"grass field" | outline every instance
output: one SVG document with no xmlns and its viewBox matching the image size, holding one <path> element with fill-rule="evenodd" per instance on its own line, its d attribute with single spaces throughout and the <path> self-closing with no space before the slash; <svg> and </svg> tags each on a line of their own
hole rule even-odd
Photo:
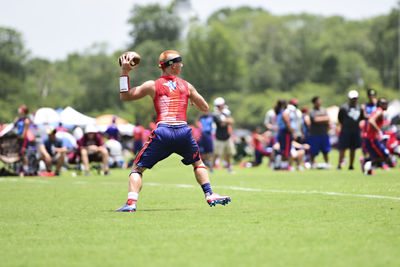
<svg viewBox="0 0 400 267">
<path fill-rule="evenodd" d="M 53 178 L 29 178 L 9 177 L 0 179 L 0 266 L 400 266 L 400 168 L 388 171 L 378 170 L 375 176 L 363 176 L 358 168 L 354 171 L 320 170 L 297 172 L 275 172 L 263 167 L 248 169 L 236 169 L 236 174 L 230 175 L 224 170 L 217 170 L 211 177 L 214 192 L 231 195 L 232 201 L 229 205 L 210 208 L 205 201 L 200 187 L 196 184 L 191 167 L 184 167 L 177 157 L 171 157 L 145 173 L 143 190 L 140 195 L 137 213 L 118 213 L 112 212 L 126 201 L 127 192 L 128 170 L 113 170 L 111 176 L 82 176 L 72 177 L 71 172 L 63 172 L 62 176 Z"/>
</svg>

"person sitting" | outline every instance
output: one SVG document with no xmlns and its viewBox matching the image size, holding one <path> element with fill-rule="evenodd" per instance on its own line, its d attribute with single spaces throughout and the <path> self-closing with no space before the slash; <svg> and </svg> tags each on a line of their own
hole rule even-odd
<svg viewBox="0 0 400 267">
<path fill-rule="evenodd" d="M 112 168 L 120 168 L 124 166 L 123 150 L 122 146 L 120 142 L 111 137 L 107 142 L 106 140 L 105 146 L 109 153 L 109 167 Z"/>
<path fill-rule="evenodd" d="M 52 173 L 52 164 L 56 164 L 55 176 L 59 176 L 61 167 L 63 166 L 65 156 L 67 149 L 63 145 L 62 140 L 56 137 L 56 129 L 50 127 L 47 131 L 48 136 L 43 139 L 41 144 L 39 147 L 41 158 L 44 162 L 48 173 Z"/>
<path fill-rule="evenodd" d="M 107 150 L 104 146 L 102 138 L 96 127 L 93 125 L 87 125 L 85 129 L 85 133 L 83 137 L 77 141 L 78 149 L 80 153 L 81 159 L 84 166 L 86 176 L 90 174 L 89 167 L 89 162 L 95 161 L 103 163 L 104 172 L 107 176 L 109 173 L 108 159 L 109 155 Z"/>
</svg>

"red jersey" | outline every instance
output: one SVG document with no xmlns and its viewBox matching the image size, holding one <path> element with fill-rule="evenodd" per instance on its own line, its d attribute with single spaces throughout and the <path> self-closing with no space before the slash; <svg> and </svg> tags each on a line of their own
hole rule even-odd
<svg viewBox="0 0 400 267">
<path fill-rule="evenodd" d="M 163 76 L 155 81 L 156 94 L 153 100 L 154 105 L 157 115 L 157 123 L 162 122 L 186 122 L 186 114 L 188 103 L 189 94 L 188 83 L 182 79 L 178 77 L 174 76 Z"/>
<path fill-rule="evenodd" d="M 373 139 L 378 138 L 379 133 L 372 127 L 370 123 L 368 123 L 367 128 L 365 135 L 365 137 L 369 139 Z M 384 121 L 384 116 L 381 116 L 376 119 L 376 124 L 380 130 L 382 128 Z M 382 108 L 378 107 L 373 113 L 371 113 L 370 117 L 374 116 L 376 112 L 380 111 L 381 112 L 383 111 Z"/>
</svg>

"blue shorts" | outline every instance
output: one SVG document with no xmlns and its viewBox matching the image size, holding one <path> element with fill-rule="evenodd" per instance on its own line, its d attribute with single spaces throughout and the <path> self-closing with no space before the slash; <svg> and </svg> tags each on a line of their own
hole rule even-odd
<svg viewBox="0 0 400 267">
<path fill-rule="evenodd" d="M 313 136 L 309 136 L 308 139 L 307 143 L 310 145 L 310 151 L 312 156 L 316 156 L 318 155 L 320 151 L 324 154 L 327 154 L 331 149 L 329 137 L 328 135 L 315 135 Z"/>
<path fill-rule="evenodd" d="M 203 132 L 199 141 L 200 152 L 203 154 L 213 153 L 213 140 L 212 135 L 211 133 Z"/>
<path fill-rule="evenodd" d="M 292 135 L 285 129 L 283 130 L 279 130 L 277 137 L 278 141 L 280 145 L 280 151 L 282 156 L 288 157 L 290 156 L 291 146 L 293 139 Z"/>
<path fill-rule="evenodd" d="M 159 124 L 157 128 L 153 130 L 149 139 L 136 157 L 134 163 L 139 166 L 151 169 L 155 164 L 171 155 L 172 153 L 176 153 L 183 157 L 182 161 L 186 166 L 200 160 L 200 153 L 199 148 L 191 133 L 191 128 L 186 125 L 175 125 Z"/>
<path fill-rule="evenodd" d="M 359 130 L 358 132 L 352 133 L 341 132 L 339 137 L 338 144 L 338 148 L 341 149 L 346 149 L 348 148 L 353 149 L 360 148 L 361 146 L 361 135 Z"/>
<path fill-rule="evenodd" d="M 366 138 L 362 140 L 364 140 L 366 148 L 369 153 L 370 157 L 374 158 L 373 159 L 386 157 L 389 155 L 389 151 L 382 142 L 375 138 L 376 139 L 370 139 Z"/>
</svg>

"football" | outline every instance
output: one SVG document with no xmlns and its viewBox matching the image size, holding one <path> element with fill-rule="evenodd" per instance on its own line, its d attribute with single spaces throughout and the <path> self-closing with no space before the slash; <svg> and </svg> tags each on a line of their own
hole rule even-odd
<svg viewBox="0 0 400 267">
<path fill-rule="evenodd" d="M 130 65 L 133 66 L 138 65 L 140 62 L 141 58 L 139 54 L 133 51 L 129 51 L 124 53 L 119 57 L 119 65 L 122 66 L 121 57 L 125 56 L 126 57 L 131 58 Z"/>
</svg>

